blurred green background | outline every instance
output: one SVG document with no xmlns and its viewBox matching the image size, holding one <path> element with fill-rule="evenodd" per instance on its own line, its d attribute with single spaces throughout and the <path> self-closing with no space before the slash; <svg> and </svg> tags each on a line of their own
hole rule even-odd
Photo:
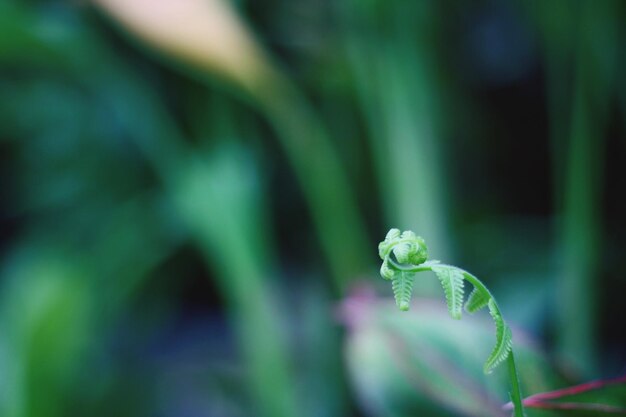
<svg viewBox="0 0 626 417">
<path fill-rule="evenodd" d="M 490 285 L 513 329 L 524 395 L 626 372 L 624 312 L 626 227 L 626 77 L 626 3 L 619 1 L 432 1 L 394 2 L 379 0 L 109 0 L 83 1 L 0 1 L 0 415 L 5 417 L 116 416 L 332 417 L 341 416 L 501 416 L 508 400 L 505 369 L 486 377 L 480 371 L 495 338 L 487 315 L 450 320 L 436 279 L 423 274 L 415 285 L 419 299 L 409 314 L 394 310 L 390 288 L 378 276 L 377 244 L 391 226 L 415 231 L 427 240 L 432 258 L 463 266 Z"/>
</svg>

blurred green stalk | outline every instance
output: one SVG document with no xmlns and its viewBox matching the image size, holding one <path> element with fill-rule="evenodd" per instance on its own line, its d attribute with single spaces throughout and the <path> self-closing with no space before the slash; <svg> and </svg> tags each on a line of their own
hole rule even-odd
<svg viewBox="0 0 626 417">
<path fill-rule="evenodd" d="M 555 170 L 555 195 L 562 214 L 558 236 L 560 249 L 560 270 L 557 288 L 557 350 L 573 371 L 589 375 L 597 367 L 597 309 L 600 302 L 598 290 L 598 270 L 602 248 L 602 175 L 608 114 L 614 77 L 614 60 L 616 56 L 617 14 L 618 3 L 612 1 L 600 2 L 585 1 L 573 10 L 559 3 L 549 2 L 534 2 L 535 12 L 544 32 L 548 73 L 548 91 Z M 573 57 L 574 68 L 573 93 L 569 96 L 567 86 L 569 57 Z M 572 39 L 568 36 L 572 31 L 577 35 Z M 567 110 L 568 102 L 572 107 Z"/>
<path fill-rule="evenodd" d="M 217 273 L 219 289 L 226 300 L 239 337 L 239 345 L 251 368 L 250 375 L 255 402 L 260 406 L 259 415 L 289 417 L 297 414 L 295 387 L 290 368 L 290 355 L 281 330 L 280 305 L 273 290 L 271 272 L 271 240 L 264 226 L 266 222 L 261 186 L 257 180 L 258 175 L 252 167 L 253 163 L 242 150 L 233 146 L 217 150 L 210 159 L 191 158 L 187 169 L 179 179 L 178 185 L 172 188 L 172 195 L 184 219 L 203 252 L 204 256 Z"/>
<path fill-rule="evenodd" d="M 321 122 L 297 88 L 287 79 L 277 74 L 276 77 L 269 77 L 266 84 L 253 93 L 261 111 L 272 124 L 301 185 L 309 206 L 316 230 L 329 263 L 337 292 L 344 294 L 348 284 L 363 271 L 368 259 L 366 228 L 346 172 L 331 138 Z"/>
<path fill-rule="evenodd" d="M 593 124 L 583 102 L 586 89 L 583 82 L 578 80 L 576 88 L 572 114 L 572 124 L 569 145 L 566 157 L 566 170 L 561 238 L 562 252 L 562 267 L 559 277 L 559 329 L 558 349 L 565 359 L 587 374 L 596 366 L 597 336 L 595 325 L 598 293 L 595 288 L 597 279 L 598 256 L 600 252 L 600 188 L 599 167 L 602 161 L 601 154 L 603 142 L 602 138 L 597 138 L 598 127 Z"/>
<path fill-rule="evenodd" d="M 434 37 L 437 8 L 427 2 L 411 5 L 374 2 L 369 4 L 349 2 L 340 11 L 344 25 L 344 38 L 356 86 L 356 93 L 364 114 L 371 151 L 377 172 L 386 223 L 417 231 L 429 242 L 429 251 L 436 257 L 453 258 L 448 224 L 449 214 L 446 192 L 446 175 L 440 125 L 445 117 L 441 112 L 439 80 L 435 72 L 436 58 Z M 435 290 L 431 282 L 418 282 L 420 286 L 425 285 Z"/>
</svg>

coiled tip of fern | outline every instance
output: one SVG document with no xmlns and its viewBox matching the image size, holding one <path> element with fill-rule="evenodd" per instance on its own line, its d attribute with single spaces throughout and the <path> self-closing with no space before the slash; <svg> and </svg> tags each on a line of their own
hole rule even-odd
<svg viewBox="0 0 626 417">
<path fill-rule="evenodd" d="M 405 231 L 401 233 L 399 229 L 392 228 L 387 234 L 384 240 L 378 246 L 379 257 L 384 260 L 390 255 L 392 251 L 398 262 L 405 264 L 419 265 L 423 263 L 427 260 L 428 254 L 427 247 L 424 240 L 411 231 Z"/>
<path fill-rule="evenodd" d="M 395 275 L 396 271 L 392 269 L 389 265 L 389 263 L 388 258 L 385 258 L 381 266 L 380 270 L 380 274 L 385 280 L 389 280 L 393 279 L 394 275 Z"/>
<path fill-rule="evenodd" d="M 400 237 L 401 233 L 399 229 L 392 228 L 386 235 L 384 240 L 379 243 L 378 249 L 379 253 L 379 257 L 384 260 L 390 253 L 392 248 L 397 242 Z"/>
<path fill-rule="evenodd" d="M 408 311 L 410 307 L 410 303 L 409 303 L 405 301 L 401 301 L 398 305 L 398 308 L 402 311 Z"/>
<path fill-rule="evenodd" d="M 401 232 L 400 230 L 396 228 L 393 228 L 389 230 L 385 237 L 385 240 L 393 240 L 401 236 Z"/>
</svg>

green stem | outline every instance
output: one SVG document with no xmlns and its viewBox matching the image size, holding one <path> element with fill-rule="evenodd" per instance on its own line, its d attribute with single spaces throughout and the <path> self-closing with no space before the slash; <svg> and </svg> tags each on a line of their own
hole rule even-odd
<svg viewBox="0 0 626 417">
<path fill-rule="evenodd" d="M 507 359 L 507 363 L 508 369 L 511 388 L 510 395 L 514 408 L 514 417 L 524 417 L 524 411 L 520 387 L 519 378 L 514 357 L 513 349 L 511 351 Z"/>
</svg>

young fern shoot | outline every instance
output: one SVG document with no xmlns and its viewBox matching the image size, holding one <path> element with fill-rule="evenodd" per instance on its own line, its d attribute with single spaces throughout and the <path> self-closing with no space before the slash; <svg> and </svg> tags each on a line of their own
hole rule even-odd
<svg viewBox="0 0 626 417">
<path fill-rule="evenodd" d="M 496 332 L 496 343 L 483 368 L 485 373 L 490 373 L 501 363 L 507 360 L 511 387 L 511 399 L 513 403 L 515 417 L 520 417 L 524 416 L 518 377 L 512 349 L 512 332 L 504 320 L 494 297 L 480 280 L 465 270 L 433 260 L 427 262 L 428 254 L 427 247 L 424 240 L 411 231 L 405 231 L 401 233 L 399 229 L 391 229 L 387 234 L 384 241 L 379 244 L 379 255 L 383 262 L 380 271 L 382 278 L 391 281 L 396 303 L 400 310 L 405 311 L 409 309 L 412 292 L 413 284 L 416 273 L 424 271 L 433 271 L 440 281 L 443 287 L 449 312 L 453 319 L 461 319 L 464 300 L 464 281 L 468 282 L 474 287 L 465 304 L 465 310 L 469 313 L 473 313 L 487 307 L 495 324 Z"/>
</svg>

